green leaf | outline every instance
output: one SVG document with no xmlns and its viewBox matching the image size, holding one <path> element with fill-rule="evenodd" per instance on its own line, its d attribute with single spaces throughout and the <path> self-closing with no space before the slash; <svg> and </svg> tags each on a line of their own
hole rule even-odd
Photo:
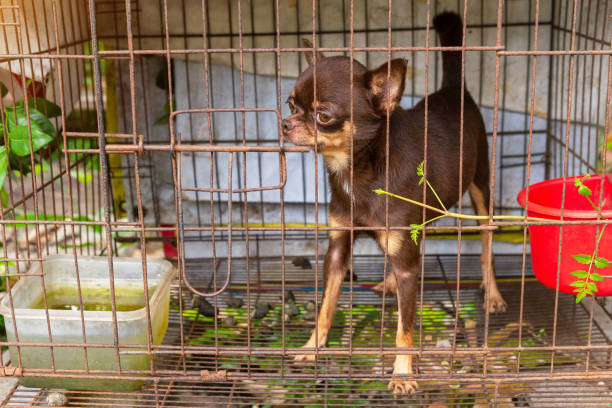
<svg viewBox="0 0 612 408">
<path fill-rule="evenodd" d="M 411 238 L 415 244 L 416 245 L 418 245 L 418 239 L 420 230 L 422 230 L 424 226 L 425 225 L 419 224 L 410 224 L 410 227 L 413 228 L 410 232 Z"/>
<path fill-rule="evenodd" d="M 157 87 L 163 90 L 168 90 L 168 68 L 165 62 L 156 76 L 155 83 Z M 175 80 L 173 65 L 173 61 L 171 61 L 171 80 L 173 85 Z"/>
<path fill-rule="evenodd" d="M 581 185 L 578 189 L 578 193 L 585 196 L 590 196 L 592 195 L 592 191 L 587 186 L 583 185 Z"/>
<path fill-rule="evenodd" d="M 40 163 L 36 163 L 34 167 L 35 173 L 37 175 L 41 173 L 42 172 L 51 170 L 50 169 L 50 165 L 48 161 L 42 158 Z"/>
<path fill-rule="evenodd" d="M 374 190 L 373 191 L 373 192 L 380 195 L 385 193 L 386 192 L 382 189 L 376 189 Z"/>
<path fill-rule="evenodd" d="M 424 161 L 422 161 L 417 167 L 417 174 L 418 176 L 422 176 L 424 175 L 423 170 Z"/>
<path fill-rule="evenodd" d="M 587 276 L 587 272 L 583 270 L 578 270 L 573 272 L 572 271 L 571 275 L 576 277 L 580 279 L 586 278 Z"/>
<path fill-rule="evenodd" d="M 17 173 L 21 172 L 25 175 L 29 174 L 31 170 L 29 162 L 29 157 L 21 157 L 14 154 L 9 154 L 9 162 L 11 170 Z"/>
<path fill-rule="evenodd" d="M 47 118 L 57 117 L 61 115 L 61 109 L 59 106 L 52 102 L 39 97 L 34 98 L 28 98 L 28 106 L 32 109 L 36 109 L 41 112 L 45 114 Z M 16 107 L 24 108 L 25 104 L 23 100 L 15 104 Z"/>
<path fill-rule="evenodd" d="M 583 291 L 583 288 L 577 288 L 573 290 L 574 293 L 578 293 Z"/>
<path fill-rule="evenodd" d="M 26 156 L 30 154 L 30 144 L 27 126 L 22 125 L 17 127 L 10 133 L 10 144 L 11 152 L 18 156 Z M 32 146 L 34 153 L 52 141 L 53 141 L 53 137 L 32 127 Z"/>
<path fill-rule="evenodd" d="M 56 133 L 55 129 L 47 117 L 37 109 L 32 108 L 29 109 L 30 121 L 30 126 L 32 129 L 36 128 L 41 131 L 54 138 Z M 17 126 L 28 126 L 28 117 L 25 108 L 16 106 L 17 107 L 6 108 L 8 129 L 10 133 Z M 17 120 L 15 123 L 15 115 Z"/>
<path fill-rule="evenodd" d="M 83 184 L 89 184 L 92 180 L 93 182 L 93 176 L 91 172 L 87 171 L 71 170 L 70 173 L 72 177 L 77 179 L 77 180 Z"/>
<path fill-rule="evenodd" d="M 91 170 L 94 171 L 99 171 L 100 169 L 100 165 L 99 156 L 97 155 L 93 155 L 88 157 L 87 157 L 85 161 L 86 168 Z"/>
<path fill-rule="evenodd" d="M 166 102 L 163 107 L 163 113 L 154 123 L 154 125 L 160 125 L 158 124 L 168 123 L 170 116 L 170 106 L 169 101 L 166 101 Z M 174 99 L 173 102 L 173 106 L 176 106 L 176 103 Z"/>
<path fill-rule="evenodd" d="M 591 282 L 588 282 L 587 284 L 587 288 L 593 291 L 593 292 L 597 292 L 598 289 L 595 283 Z"/>
<path fill-rule="evenodd" d="M 4 208 L 8 208 L 9 206 L 9 198 L 8 193 L 3 189 L 5 188 L 0 188 L 0 199 L 1 203 Z"/>
<path fill-rule="evenodd" d="M 84 242 L 86 243 L 71 245 L 73 244 L 68 244 L 66 245 L 62 244 L 58 244 L 59 249 L 81 248 L 94 246 L 94 243 L 92 242 Z"/>
<path fill-rule="evenodd" d="M 591 263 L 591 255 L 581 254 L 579 255 L 573 255 L 572 257 L 578 262 L 582 264 L 587 264 L 587 265 Z"/>
<path fill-rule="evenodd" d="M 599 268 L 609 267 L 610 266 L 610 262 L 605 258 L 601 257 L 597 257 L 594 262 L 596 267 Z"/>
<path fill-rule="evenodd" d="M 582 182 L 581 181 L 577 176 L 574 180 L 574 186 L 576 187 L 580 187 L 578 186 L 582 185 Z"/>
<path fill-rule="evenodd" d="M 604 279 L 600 274 L 596 273 L 591 273 L 591 277 L 590 275 L 592 281 L 603 281 Z"/>
<path fill-rule="evenodd" d="M 5 146 L 1 146 L 0 149 L 0 188 L 2 188 L 4 184 L 6 177 L 8 173 L 8 165 L 7 161 L 6 148 Z"/>
<path fill-rule="evenodd" d="M 418 184 L 418 185 L 422 185 L 423 181 L 424 183 L 424 178 L 425 177 L 421 176 L 419 181 Z"/>
<path fill-rule="evenodd" d="M 576 303 L 580 303 L 580 302 L 586 295 L 586 293 L 582 292 L 583 293 L 579 293 L 576 297 Z"/>
<path fill-rule="evenodd" d="M 569 286 L 578 287 L 584 287 L 586 283 L 585 281 L 580 280 L 569 283 Z"/>
<path fill-rule="evenodd" d="M 86 216 L 76 216 L 71 219 L 75 221 L 96 222 L 93 218 Z M 100 225 L 87 225 L 88 228 L 92 228 L 95 232 L 101 233 L 102 231 L 102 226 Z"/>
<path fill-rule="evenodd" d="M 46 116 L 41 112 L 37 109 L 31 108 L 33 109 L 29 109 L 30 117 L 32 122 L 36 123 L 41 129 L 45 133 L 52 138 L 55 138 L 56 133 L 54 128 L 52 124 Z M 25 116 L 25 109 L 23 109 L 24 114 Z"/>
</svg>

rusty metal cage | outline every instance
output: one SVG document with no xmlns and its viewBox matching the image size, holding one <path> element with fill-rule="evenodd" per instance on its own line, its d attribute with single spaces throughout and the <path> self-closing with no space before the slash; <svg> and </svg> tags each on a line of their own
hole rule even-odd
<svg viewBox="0 0 612 408">
<path fill-rule="evenodd" d="M 540 224 L 567 225 L 578 221 L 493 220 L 493 215 L 524 215 L 515 198 L 521 188 L 545 179 L 610 172 L 611 6 L 607 0 L 455 0 L 348 0 L 342 1 L 244 0 L 0 0 L 1 170 L 7 174 L 2 193 L 2 279 L 12 320 L 18 311 L 11 289 L 23 278 L 41 279 L 46 341 L 33 341 L 16 333 L 14 340 L 2 337 L 1 377 L 145 381 L 139 392 L 64 391 L 64 406 L 371 406 L 474 407 L 610 406 L 612 398 L 610 301 L 589 297 L 576 304 L 574 297 L 538 284 L 531 269 L 528 226 Z M 430 20 L 445 9 L 457 12 L 464 20 L 462 55 L 462 79 L 482 111 L 491 150 L 491 216 L 487 224 L 444 220 L 424 228 L 414 348 L 395 347 L 396 303 L 394 296 L 377 296 L 370 288 L 390 272 L 388 258 L 368 239 L 352 243 L 349 266 L 327 347 L 314 347 L 312 366 L 295 365 L 293 359 L 314 329 L 323 289 L 323 259 L 331 226 L 328 219 L 329 187 L 322 159 L 307 147 L 286 144 L 281 138 L 281 120 L 288 112 L 285 101 L 305 63 L 301 38 L 307 38 L 323 53 L 348 56 L 372 68 L 399 56 L 410 61 L 402 105 L 409 107 L 441 86 L 441 51 Z M 80 312 L 80 342 L 65 342 L 52 335 L 44 261 L 56 254 L 69 255 L 79 273 L 79 262 L 89 256 L 105 256 L 109 274 L 112 333 L 108 343 L 86 338 L 85 312 Z M 114 284 L 121 276 L 115 262 L 122 257 L 136 258 L 144 281 L 152 274 L 149 260 L 167 257 L 178 270 L 170 292 L 168 328 L 161 344 L 154 343 L 147 285 L 143 285 L 147 333 L 140 346 L 120 343 Z M 508 303 L 508 312 L 493 314 L 481 308 L 478 234 L 491 230 L 499 287 Z M 415 355 L 419 392 L 397 398 L 386 388 L 397 353 Z M 12 381 L 3 406 L 46 406 L 55 389 L 29 388 Z M 84 355 L 84 366 L 69 368 L 57 366 L 54 351 L 64 347 Z M 114 359 L 106 369 L 91 369 L 87 355 L 97 349 L 112 350 Z M 22 353 L 29 349 L 48 353 L 49 368 L 22 365 Z M 48 118 L 55 137 L 39 146 L 41 113 Z M 22 155 L 15 157 L 10 123 L 22 126 Z M 123 361 L 141 355 L 149 362 L 146 369 L 125 369 Z M 454 211 L 472 214 L 469 202 L 460 201 Z M 610 222 L 600 218 L 582 223 L 603 227 Z M 32 99 L 20 106 L 25 118 L 18 119 L 18 101 Z M 365 229 L 351 224 L 351 236 Z M 411 228 L 386 224 L 383 230 Z M 84 307 L 80 286 L 77 305 Z"/>
</svg>

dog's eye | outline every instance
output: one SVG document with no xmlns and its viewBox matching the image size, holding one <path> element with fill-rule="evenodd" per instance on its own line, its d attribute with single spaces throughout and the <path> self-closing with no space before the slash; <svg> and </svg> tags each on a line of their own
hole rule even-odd
<svg viewBox="0 0 612 408">
<path fill-rule="evenodd" d="M 332 118 L 329 114 L 322 112 L 318 112 L 317 115 L 317 121 L 322 124 L 328 124 L 332 119 Z"/>
<path fill-rule="evenodd" d="M 294 104 L 292 100 L 289 100 L 288 103 L 291 114 L 295 114 L 296 112 L 295 104 Z"/>
</svg>

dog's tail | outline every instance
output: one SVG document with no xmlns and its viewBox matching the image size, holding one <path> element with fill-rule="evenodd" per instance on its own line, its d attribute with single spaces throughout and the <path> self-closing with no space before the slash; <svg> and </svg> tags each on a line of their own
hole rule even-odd
<svg viewBox="0 0 612 408">
<path fill-rule="evenodd" d="M 445 12 L 436 16 L 433 21 L 434 28 L 437 32 L 440 39 L 441 46 L 461 46 L 462 42 L 463 24 L 461 18 L 458 14 L 451 12 Z M 461 51 L 443 51 L 443 70 L 442 87 L 460 86 L 461 82 Z"/>
</svg>

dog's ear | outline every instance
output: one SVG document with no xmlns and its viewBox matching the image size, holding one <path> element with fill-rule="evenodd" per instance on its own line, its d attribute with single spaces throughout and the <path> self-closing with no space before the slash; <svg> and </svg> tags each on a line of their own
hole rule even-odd
<svg viewBox="0 0 612 408">
<path fill-rule="evenodd" d="M 368 72 L 366 75 L 366 83 L 369 90 L 370 100 L 374 108 L 379 115 L 385 116 L 388 108 L 389 113 L 392 113 L 398 105 L 403 93 L 405 84 L 405 77 L 407 69 L 407 61 L 404 59 L 394 59 L 389 62 L 385 63 L 376 69 Z"/>
<path fill-rule="evenodd" d="M 310 50 L 305 52 L 305 57 L 310 67 L 311 66 L 312 66 L 315 58 L 318 62 L 319 61 L 324 58 L 324 55 L 320 52 L 318 52 L 318 51 L 314 53 L 314 57 L 313 59 L 313 54 Z M 306 39 L 302 39 L 302 47 L 304 48 L 308 48 L 312 49 L 314 47 L 313 46 L 312 42 Z"/>
</svg>

